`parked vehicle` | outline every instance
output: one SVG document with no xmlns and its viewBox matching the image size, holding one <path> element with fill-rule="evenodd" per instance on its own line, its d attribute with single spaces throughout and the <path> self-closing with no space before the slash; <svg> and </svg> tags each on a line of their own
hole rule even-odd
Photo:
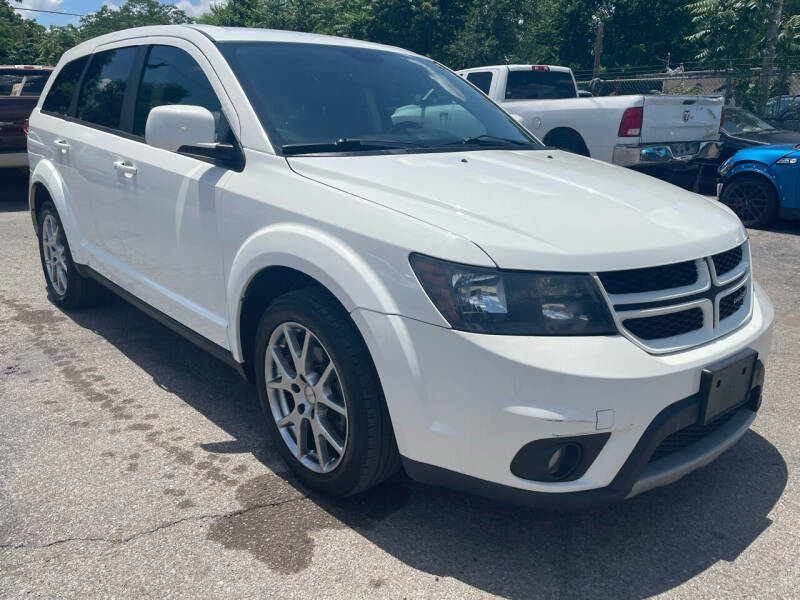
<svg viewBox="0 0 800 600">
<path fill-rule="evenodd" d="M 796 219 L 800 219 L 800 144 L 784 144 L 753 147 L 739 151 L 719 168 L 720 182 L 717 189 L 720 200 L 734 211 L 747 227 L 766 227 L 778 217 Z"/>
<path fill-rule="evenodd" d="M 800 132 L 776 128 L 745 109 L 734 107 L 725 107 L 723 124 L 720 129 L 720 142 L 719 157 L 708 161 L 704 164 L 700 183 L 700 187 L 713 194 L 717 183 L 718 170 L 721 164 L 729 159 L 740 150 L 748 147 L 772 144 L 800 144 Z"/>
<path fill-rule="evenodd" d="M 541 65 L 502 65 L 461 70 L 459 74 L 475 85 L 510 113 L 517 115 L 525 126 L 547 145 L 604 161 L 653 173 L 694 168 L 703 160 L 716 155 L 723 99 L 699 96 L 637 95 L 606 97 L 580 97 L 572 71 L 565 67 Z M 435 115 L 429 106 L 427 113 L 432 120 Z"/>
<path fill-rule="evenodd" d="M 403 465 L 412 478 L 523 502 L 565 504 L 623 499 L 675 480 L 714 459 L 747 431 L 759 407 L 774 308 L 753 278 L 747 234 L 736 216 L 720 204 L 634 172 L 543 146 L 512 118 L 453 72 L 427 58 L 395 48 L 346 39 L 281 31 L 179 25 L 142 28 L 105 35 L 68 50 L 30 121 L 29 148 L 33 170 L 29 199 L 49 295 L 58 306 L 74 308 L 92 303 L 98 284 L 105 285 L 254 380 L 270 434 L 283 457 L 302 481 L 328 494 L 348 495 L 376 485 Z M 408 117 L 433 106 L 437 119 Z"/>
<path fill-rule="evenodd" d="M 768 99 L 765 107 L 764 118 L 776 127 L 798 131 L 800 131 L 800 95 L 784 95 Z"/>
<path fill-rule="evenodd" d="M 0 66 L 0 168 L 28 168 L 26 145 L 25 125 L 30 112 L 36 104 L 52 69 L 48 67 L 26 65 Z"/>
</svg>

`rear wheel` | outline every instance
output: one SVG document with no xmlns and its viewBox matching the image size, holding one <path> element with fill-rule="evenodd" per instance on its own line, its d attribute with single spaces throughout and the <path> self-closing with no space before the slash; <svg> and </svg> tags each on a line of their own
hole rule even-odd
<svg viewBox="0 0 800 600">
<path fill-rule="evenodd" d="M 58 305 L 65 308 L 79 308 L 95 304 L 102 296 L 102 289 L 95 281 L 80 275 L 74 264 L 61 220 L 52 202 L 46 200 L 38 210 L 38 236 L 40 256 L 49 296 Z"/>
<path fill-rule="evenodd" d="M 268 430 L 282 456 L 299 478 L 313 488 L 330 495 L 345 496 L 360 492 L 381 482 L 399 469 L 399 457 L 390 420 L 376 372 L 364 343 L 346 311 L 322 289 L 308 288 L 288 293 L 278 298 L 267 308 L 259 324 L 256 341 L 257 386 Z"/>
<path fill-rule="evenodd" d="M 778 199 L 776 191 L 773 185 L 763 177 L 756 175 L 741 175 L 724 186 L 719 200 L 730 207 L 739 217 L 745 226 L 756 228 L 765 227 L 774 221 L 778 212 Z"/>
<path fill-rule="evenodd" d="M 550 133 L 546 137 L 544 141 L 546 145 L 554 147 L 567 152 L 589 157 L 590 153 L 582 137 L 576 131 L 567 129 L 561 129 Z"/>
</svg>

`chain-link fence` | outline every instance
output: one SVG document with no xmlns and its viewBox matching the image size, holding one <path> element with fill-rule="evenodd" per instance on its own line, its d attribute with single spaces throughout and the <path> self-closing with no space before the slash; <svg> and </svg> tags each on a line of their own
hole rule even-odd
<svg viewBox="0 0 800 600">
<path fill-rule="evenodd" d="M 766 108 L 760 113 L 771 118 L 776 118 L 780 112 L 800 113 L 800 64 L 783 64 L 774 69 L 767 81 L 762 80 L 760 68 L 747 65 L 732 64 L 729 68 L 687 71 L 680 68 L 658 73 L 632 69 L 628 72 L 619 71 L 611 76 L 602 73 L 596 78 L 591 78 L 585 74 L 577 74 L 579 88 L 598 96 L 641 94 L 679 94 L 723 96 L 727 104 L 755 110 L 760 101 L 766 100 Z M 799 123 L 791 128 L 800 127 Z"/>
</svg>

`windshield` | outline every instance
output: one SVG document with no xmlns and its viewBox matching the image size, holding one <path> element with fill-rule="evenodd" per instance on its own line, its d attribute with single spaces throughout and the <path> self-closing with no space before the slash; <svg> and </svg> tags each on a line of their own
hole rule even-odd
<svg viewBox="0 0 800 600">
<path fill-rule="evenodd" d="M 218 45 L 235 72 L 273 144 L 287 154 L 341 152 L 408 152 L 451 151 L 461 149 L 538 149 L 543 147 L 505 113 L 469 84 L 434 61 L 417 56 L 382 50 L 319 44 L 256 42 L 229 42 Z"/>
<path fill-rule="evenodd" d="M 775 129 L 770 124 L 762 120 L 755 115 L 744 110 L 732 109 L 726 109 L 724 122 L 722 127 L 726 133 L 732 134 L 743 133 L 752 133 L 771 130 Z"/>
<path fill-rule="evenodd" d="M 505 96 L 506 100 L 560 99 L 577 97 L 576 87 L 571 73 L 560 71 L 528 70 L 524 71 L 518 70 L 509 70 Z"/>
</svg>

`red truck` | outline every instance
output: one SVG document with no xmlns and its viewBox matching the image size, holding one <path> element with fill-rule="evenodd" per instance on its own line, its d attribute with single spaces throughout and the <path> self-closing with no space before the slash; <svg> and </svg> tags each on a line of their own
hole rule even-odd
<svg viewBox="0 0 800 600">
<path fill-rule="evenodd" d="M 11 65 L 9 66 L 0 66 L 0 168 L 27 168 L 28 164 L 25 125 L 29 116 L 37 101 L 52 70 L 50 67 L 27 65 Z"/>
</svg>

